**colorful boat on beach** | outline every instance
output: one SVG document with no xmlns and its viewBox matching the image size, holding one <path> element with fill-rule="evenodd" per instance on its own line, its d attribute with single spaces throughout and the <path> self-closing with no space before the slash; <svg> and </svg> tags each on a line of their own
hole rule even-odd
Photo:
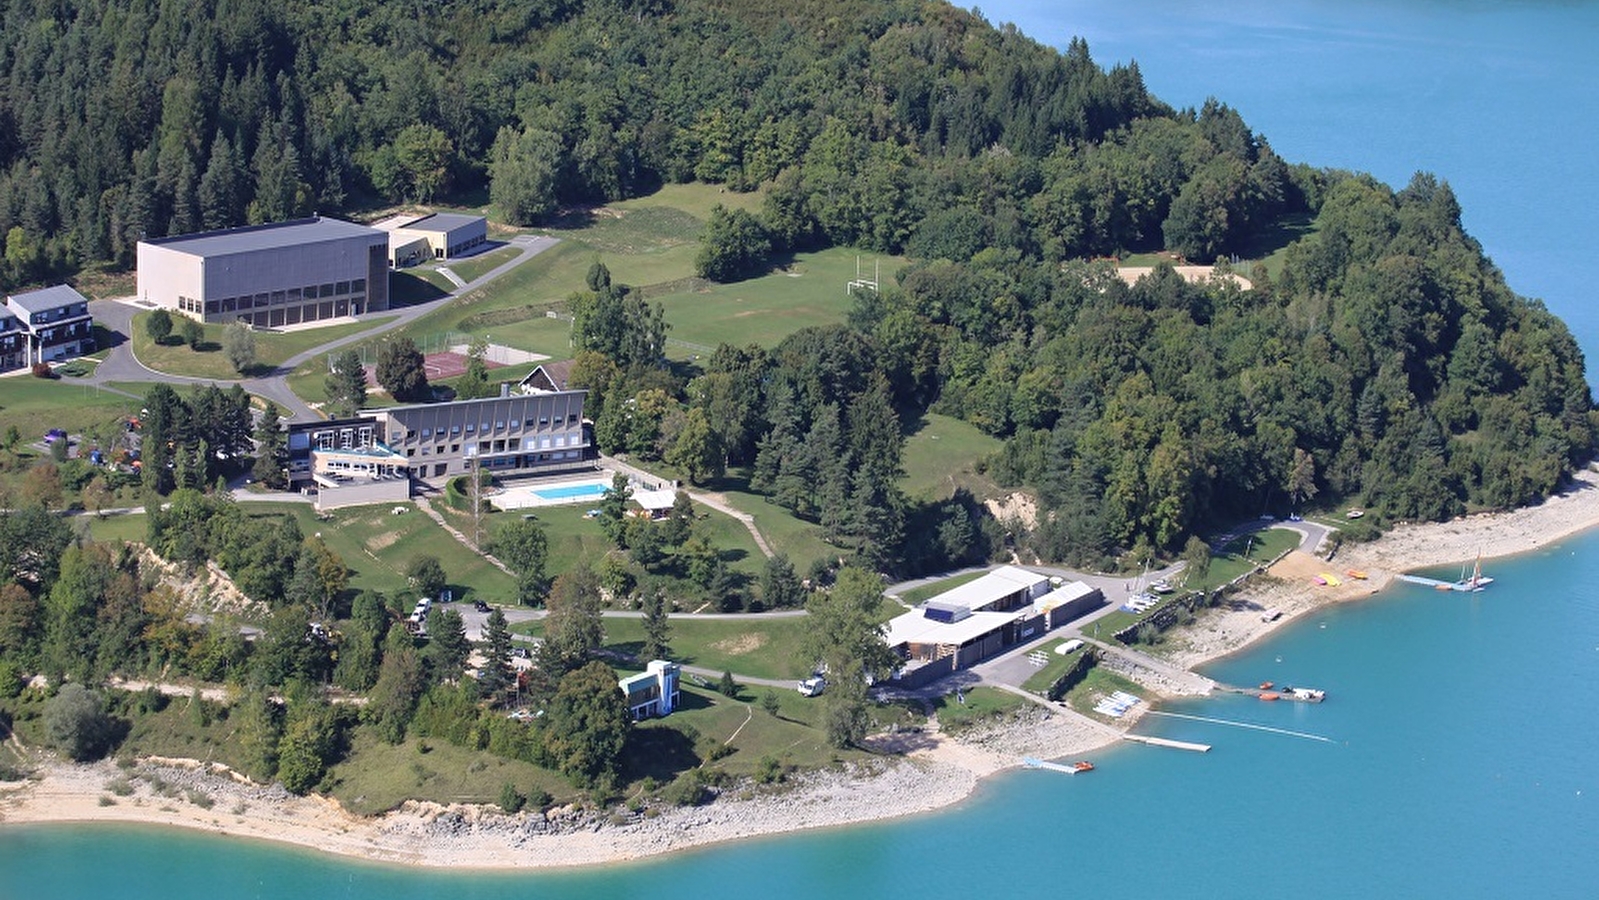
<svg viewBox="0 0 1599 900">
<path fill-rule="evenodd" d="M 1368 574 L 1365 570 L 1352 569 L 1348 569 L 1345 574 L 1350 578 L 1358 580 L 1365 580 L 1368 578 Z"/>
</svg>

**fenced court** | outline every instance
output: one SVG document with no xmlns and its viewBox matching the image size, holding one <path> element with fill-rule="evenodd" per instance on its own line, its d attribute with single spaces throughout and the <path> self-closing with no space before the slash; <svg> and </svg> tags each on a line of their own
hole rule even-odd
<svg viewBox="0 0 1599 900">
<path fill-rule="evenodd" d="M 429 381 L 447 380 L 465 374 L 469 360 L 468 353 L 475 336 L 460 332 L 451 331 L 415 338 L 414 342 L 423 355 L 424 372 Z M 484 361 L 487 368 L 492 369 L 534 363 L 549 359 L 549 356 L 489 342 L 485 348 Z M 383 340 L 362 343 L 354 348 L 361 359 L 369 385 L 376 385 L 375 366 Z M 330 353 L 326 359 L 330 370 L 337 353 Z"/>
</svg>

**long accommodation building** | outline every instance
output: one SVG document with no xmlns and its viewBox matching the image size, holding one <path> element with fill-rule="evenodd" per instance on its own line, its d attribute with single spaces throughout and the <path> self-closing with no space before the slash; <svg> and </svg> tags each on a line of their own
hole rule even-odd
<svg viewBox="0 0 1599 900">
<path fill-rule="evenodd" d="M 41 362 L 55 362 L 94 352 L 95 344 L 87 299 L 69 285 L 59 285 L 6 297 L 5 309 L 0 310 L 0 371 L 8 371 Z"/>
<path fill-rule="evenodd" d="M 550 473 L 592 466 L 591 442 L 583 422 L 584 390 L 516 396 L 505 390 L 500 397 L 366 410 L 348 419 L 290 425 L 289 436 L 289 480 L 299 488 L 317 488 L 320 507 L 401 500 L 409 496 L 411 480 L 445 478 L 468 473 L 474 468 L 502 475 Z"/>
<path fill-rule="evenodd" d="M 242 320 L 257 327 L 280 327 L 359 315 L 389 309 L 388 234 L 376 229 L 327 217 L 310 218 L 142 241 L 137 246 L 137 299 L 204 322 L 226 323 Z"/>
</svg>

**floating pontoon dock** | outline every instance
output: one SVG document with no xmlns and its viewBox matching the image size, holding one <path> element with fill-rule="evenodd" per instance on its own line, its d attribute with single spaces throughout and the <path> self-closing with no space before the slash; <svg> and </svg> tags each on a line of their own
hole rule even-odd
<svg viewBox="0 0 1599 900">
<path fill-rule="evenodd" d="M 1030 757 L 1024 757 L 1023 763 L 1027 768 L 1041 769 L 1075 775 L 1083 771 L 1088 771 L 1092 769 L 1091 764 L 1085 767 L 1084 764 L 1067 765 L 1045 761 Z"/>
<path fill-rule="evenodd" d="M 1207 752 L 1211 749 L 1211 745 L 1133 734 L 1125 734 L 1121 737 L 1125 740 L 1153 746 L 1165 747 L 1196 752 Z"/>
<path fill-rule="evenodd" d="M 1472 580 L 1451 582 L 1408 574 L 1399 574 L 1398 579 L 1407 582 L 1430 587 L 1440 591 L 1479 592 L 1488 584 L 1492 582 L 1492 578 L 1482 577 Z"/>
</svg>

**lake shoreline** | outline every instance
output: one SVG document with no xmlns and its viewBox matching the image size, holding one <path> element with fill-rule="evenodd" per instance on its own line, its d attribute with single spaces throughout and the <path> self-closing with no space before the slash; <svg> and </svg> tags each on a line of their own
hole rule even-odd
<svg viewBox="0 0 1599 900">
<path fill-rule="evenodd" d="M 49 761 L 20 786 L 0 785 L 0 826 L 19 824 L 109 823 L 179 827 L 239 838 L 268 840 L 377 863 L 470 871 L 555 869 L 622 863 L 738 840 L 889 820 L 946 808 L 968 800 L 987 776 L 1018 766 L 1024 756 L 1056 758 L 1086 754 L 1118 742 L 1132 721 L 1107 725 L 1063 709 L 1034 707 L 1010 719 L 951 736 L 934 729 L 875 736 L 871 747 L 883 755 L 860 765 L 800 774 L 776 789 L 730 789 L 708 805 L 670 809 L 650 817 L 566 809 L 506 816 L 493 806 L 409 802 L 383 816 L 357 817 L 325 797 L 295 797 L 276 785 L 262 786 L 220 767 L 189 760 L 146 760 L 127 770 L 110 761 L 81 765 Z M 1377 594 L 1402 572 L 1530 552 L 1599 525 L 1599 474 L 1587 468 L 1562 492 L 1537 506 L 1431 524 L 1398 526 L 1372 544 L 1344 544 L 1330 562 L 1295 551 L 1227 602 L 1168 635 L 1160 649 L 1162 659 L 1185 668 L 1196 668 L 1251 647 L 1295 619 L 1330 604 L 1357 601 Z M 1305 573 L 1315 570 L 1345 574 L 1350 568 L 1367 574 L 1330 587 L 1314 585 Z M 1266 608 L 1282 612 L 1275 621 L 1263 621 Z"/>
</svg>

